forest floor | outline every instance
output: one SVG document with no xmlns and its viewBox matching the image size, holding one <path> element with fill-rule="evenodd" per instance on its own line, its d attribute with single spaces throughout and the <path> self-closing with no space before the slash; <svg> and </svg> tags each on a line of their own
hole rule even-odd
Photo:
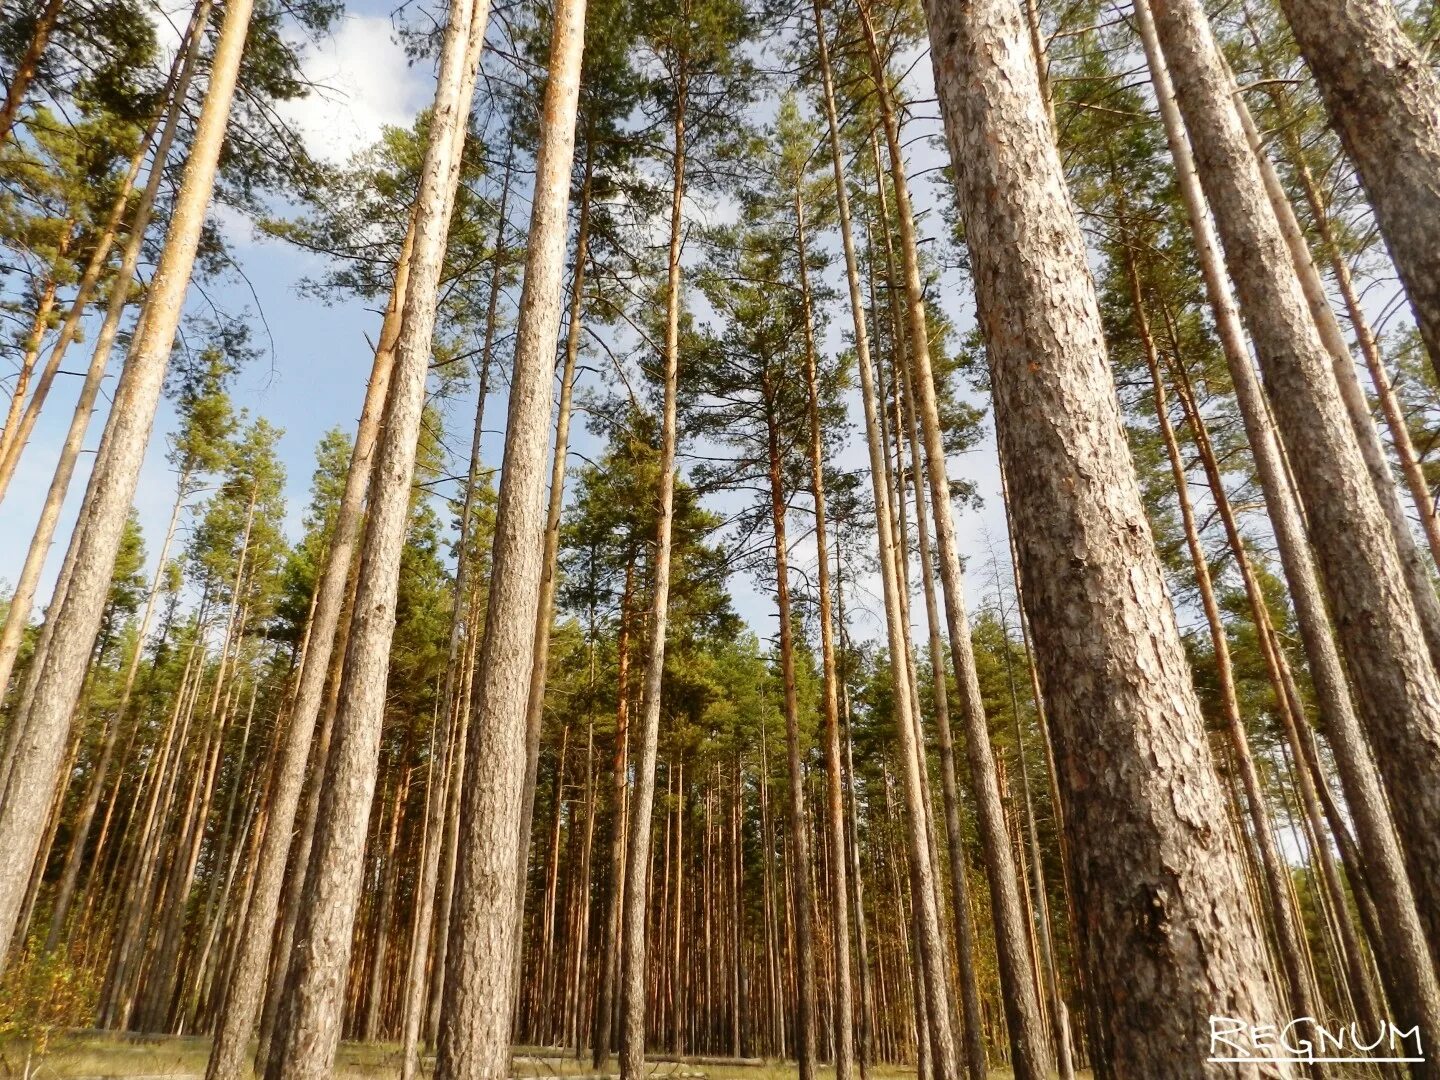
<svg viewBox="0 0 1440 1080">
<path fill-rule="evenodd" d="M 203 1077 L 210 1039 L 202 1036 L 141 1036 L 94 1032 L 73 1032 L 52 1037 L 41 1054 L 29 1057 L 29 1079 L 36 1080 L 197 1080 Z M 650 1067 L 657 1080 L 791 1080 L 796 1074 L 794 1063 L 706 1058 L 680 1059 L 651 1059 Z M 552 1049 L 515 1048 L 515 1080 L 614 1080 L 615 1073 L 596 1073 L 588 1063 Z M 340 1049 L 335 1075 L 338 1080 L 387 1080 L 400 1074 L 399 1044 L 345 1044 Z M 0 1043 L 0 1077 L 26 1077 L 27 1048 L 24 1042 Z M 893 1080 L 913 1074 L 913 1070 L 898 1066 L 870 1069 L 873 1080 Z M 816 1080 L 833 1077 L 833 1070 L 821 1067 Z M 425 1076 L 434 1061 L 426 1060 Z M 996 1078 L 1011 1074 L 996 1072 Z"/>
</svg>

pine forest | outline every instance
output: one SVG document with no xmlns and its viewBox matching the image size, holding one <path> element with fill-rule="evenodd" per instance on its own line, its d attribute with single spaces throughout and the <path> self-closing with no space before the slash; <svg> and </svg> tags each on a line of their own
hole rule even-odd
<svg viewBox="0 0 1440 1080">
<path fill-rule="evenodd" d="M 1440 9 L 1430 0 L 0 0 L 0 1076 L 233 1080 L 891 1080 L 1440 1077 Z"/>
</svg>

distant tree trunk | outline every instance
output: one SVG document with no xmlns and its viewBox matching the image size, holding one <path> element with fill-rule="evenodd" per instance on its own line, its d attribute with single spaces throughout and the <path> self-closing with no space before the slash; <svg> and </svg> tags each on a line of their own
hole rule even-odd
<svg viewBox="0 0 1440 1080">
<path fill-rule="evenodd" d="M 552 400 L 554 346 L 561 318 L 566 237 L 585 26 L 585 0 L 561 0 L 554 11 L 547 83 L 543 101 L 524 281 L 518 317 L 514 371 L 510 388 L 503 470 L 499 488 L 485 637 L 478 666 L 475 732 L 468 746 L 461 806 L 464 838 L 460 849 L 438 1050 L 437 1076 L 446 1080 L 491 1080 L 507 1075 L 515 999 L 514 955 L 519 946 L 517 868 L 525 858 L 518 845 L 525 772 L 525 718 L 543 570 L 544 522 L 540 512 Z"/>
<path fill-rule="evenodd" d="M 603 925 L 599 958 L 598 989 L 592 1024 L 592 1066 L 598 1070 L 609 1061 L 615 1004 L 619 954 L 619 931 L 622 911 L 625 855 L 625 812 L 628 766 L 629 686 L 631 610 L 635 573 L 635 559 L 633 555 L 627 559 L 621 596 L 617 637 L 617 710 L 611 777 L 611 818 L 606 883 L 601 902 Z"/>
<path fill-rule="evenodd" d="M 853 1080 L 855 1059 L 853 1010 L 850 960 L 849 889 L 847 878 L 847 846 L 839 722 L 839 705 L 832 610 L 827 516 L 824 478 L 825 456 L 820 423 L 818 380 L 811 297 L 808 274 L 804 203 L 798 187 L 795 197 L 799 270 L 804 316 L 805 366 L 809 435 L 810 493 L 814 504 L 824 715 L 824 748 L 826 775 L 826 825 L 829 843 L 829 897 L 834 970 L 833 981 L 833 1031 L 836 1080 Z M 822 51 L 827 49 L 822 28 L 819 40 Z M 826 57 L 824 79 L 831 79 Z M 740 1054 L 738 1029 L 734 1054 Z M 737 889 L 737 923 L 741 908 Z"/>
<path fill-rule="evenodd" d="M 1277 1006 L 1254 913 L 1243 899 L 1243 870 L 1232 834 L 1212 824 L 1224 800 L 1135 479 L 1104 346 L 1096 296 L 1038 82 L 1024 18 L 1016 0 L 983 0 L 966 7 L 927 2 L 932 56 L 987 342 L 1000 450 L 1010 488 L 1021 571 L 1057 753 L 1085 952 L 1107 1029 L 1094 1033 L 1116 1075 L 1206 1076 L 1210 1014 L 1273 1016 Z"/>
<path fill-rule="evenodd" d="M 780 425 L 774 409 L 775 387 L 767 371 L 760 389 L 765 400 L 767 431 L 769 498 L 776 564 L 776 595 L 779 618 L 779 642 L 786 727 L 787 764 L 789 773 L 787 789 L 787 829 L 794 884 L 792 899 L 796 944 L 796 968 L 795 1005 L 798 1070 L 801 1080 L 814 1080 L 816 1052 L 816 1015 L 814 937 L 812 922 L 811 862 L 799 728 L 800 719 L 794 656 L 793 628 L 788 576 L 789 568 L 785 521 L 788 510 L 783 483 Z"/>
<path fill-rule="evenodd" d="M 36 74 L 39 60 L 45 51 L 65 0 L 48 0 L 38 16 L 31 38 L 12 75 L 5 99 L 0 105 L 0 144 L 7 139 L 17 119 L 19 109 Z"/>
<path fill-rule="evenodd" d="M 911 713 L 912 691 L 908 666 L 908 624 L 903 616 L 894 525 L 891 517 L 879 409 L 844 171 L 844 155 L 832 91 L 825 99 L 829 140 L 861 385 L 881 569 L 890 665 L 906 797 L 906 833 L 910 858 L 917 878 L 922 882 L 921 933 L 918 948 L 923 974 L 924 991 L 948 1027 L 949 1007 L 941 961 L 943 947 L 927 828 L 928 815 L 922 787 L 920 748 L 915 745 L 915 729 Z M 957 1075 L 952 1039 L 947 1080 Z M 818 32 L 824 33 L 822 18 Z"/>
<path fill-rule="evenodd" d="M 1321 93 L 1328 116 L 1356 170 L 1409 299 L 1433 366 L 1440 376 L 1440 81 L 1428 57 L 1410 38 L 1390 0 L 1280 0 L 1295 39 Z"/>
<path fill-rule="evenodd" d="M 319 1080 L 332 1072 L 340 1034 L 342 1000 L 363 869 L 363 855 L 374 789 L 401 558 L 409 519 L 412 484 L 441 275 L 463 141 L 479 57 L 470 41 L 481 36 L 488 13 L 488 0 L 452 0 L 442 49 L 433 117 L 416 202 L 413 247 L 384 424 L 376 450 L 375 479 L 369 494 L 356 597 L 340 686 L 332 745 L 285 992 L 277 1046 L 265 1070 L 270 1080 Z"/>
<path fill-rule="evenodd" d="M 683 201 L 686 188 L 686 160 L 685 129 L 688 83 L 682 70 L 677 89 L 673 120 L 672 179 L 666 295 L 661 443 L 653 583 L 648 646 L 643 686 L 635 785 L 630 806 L 628 843 L 620 928 L 620 1074 L 623 1080 L 641 1080 L 645 1053 L 646 900 L 648 892 L 653 801 L 668 617 L 677 440 L 677 383 L 681 294 L 681 255 L 683 235 Z"/>
<path fill-rule="evenodd" d="M 138 480 L 213 183 L 250 17 L 252 0 L 230 0 L 214 53 L 209 86 L 161 258 L 152 281 L 149 314 L 132 348 L 117 390 L 107 436 L 108 452 L 91 478 L 91 510 L 83 536 L 79 537 L 73 574 L 61 608 L 49 615 L 56 625 L 42 665 L 30 675 L 34 686 L 27 727 L 0 815 L 0 962 L 7 958 L 23 895 L 44 826 L 44 810 L 54 790 L 89 653 L 99 627 L 124 526 Z"/>
<path fill-rule="evenodd" d="M 1404 852 L 1431 942 L 1440 941 L 1440 688 L 1391 528 L 1375 491 L 1333 373 L 1333 359 L 1320 339 L 1231 95 L 1231 81 L 1218 52 L 1203 10 L 1195 0 L 1168 0 L 1155 6 L 1158 37 L 1173 79 L 1177 103 L 1190 131 L 1199 178 L 1211 202 L 1229 266 L 1265 377 L 1274 414 L 1291 453 L 1290 462 L 1308 517 L 1311 537 L 1356 693 L 1389 793 Z"/>
<path fill-rule="evenodd" d="M 1410 1002 L 1409 1021 L 1422 1021 L 1427 1030 L 1440 1030 L 1440 998 L 1415 900 L 1365 733 L 1353 706 L 1345 672 L 1332 634 L 1315 564 L 1262 391 L 1249 354 L 1174 96 L 1147 1 L 1135 0 L 1136 19 L 1190 224 L 1216 325 L 1265 498 L 1320 707 L 1320 718 L 1331 743 L 1364 858 L 1365 876 L 1389 930 L 1390 963 L 1381 968 L 1398 978 L 1404 987 L 1389 986 L 1393 1007 Z"/>
</svg>

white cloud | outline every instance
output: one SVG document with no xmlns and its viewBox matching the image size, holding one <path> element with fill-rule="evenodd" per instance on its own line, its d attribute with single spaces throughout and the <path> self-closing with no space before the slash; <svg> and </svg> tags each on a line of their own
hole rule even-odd
<svg viewBox="0 0 1440 1080">
<path fill-rule="evenodd" d="M 394 38 L 392 24 L 385 16 L 346 14 L 333 34 L 322 42 L 307 46 L 303 68 L 313 87 L 308 97 L 284 105 L 282 114 L 300 131 L 313 155 L 338 163 L 375 142 L 384 126 L 407 126 L 428 102 L 433 78 L 427 66 L 411 67 L 400 44 Z"/>
</svg>

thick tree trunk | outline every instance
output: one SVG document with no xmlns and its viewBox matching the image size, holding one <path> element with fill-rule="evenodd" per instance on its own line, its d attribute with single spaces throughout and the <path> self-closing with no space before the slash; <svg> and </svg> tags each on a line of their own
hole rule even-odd
<svg viewBox="0 0 1440 1080">
<path fill-rule="evenodd" d="M 260 841 L 259 863 L 246 917 L 237 927 L 237 944 L 207 1066 L 206 1080 L 236 1080 L 249 1074 L 248 1045 L 260 1012 L 290 848 L 315 731 L 334 654 L 337 630 L 346 601 L 366 493 L 372 480 L 373 456 L 393 368 L 394 348 L 407 285 L 414 224 L 404 243 L 367 388 L 322 576 L 316 589 L 306 648 L 283 738 L 284 743 L 269 800 L 269 810 Z M 282 967 L 276 974 L 282 985 L 286 974 Z"/>
<path fill-rule="evenodd" d="M 566 236 L 585 25 L 585 0 L 562 0 L 555 8 L 529 231 L 492 556 L 492 574 L 484 642 L 477 670 L 476 728 L 467 750 L 461 806 L 464 839 L 460 849 L 436 1074 L 444 1080 L 498 1080 L 509 1075 L 509 1051 L 515 1001 L 514 964 L 521 929 L 516 925 L 518 868 L 525 856 L 518 846 L 525 768 L 525 718 L 543 569 L 544 527 L 541 504 L 552 397 L 554 347 L 561 316 Z"/>
<path fill-rule="evenodd" d="M 419 1053 L 427 987 L 426 970 L 435 923 L 436 897 L 443 854 L 446 849 L 449 801 L 459 798 L 449 778 L 462 775 L 465 740 L 460 736 L 470 717 L 468 694 L 461 689 L 476 630 L 470 614 L 474 608 L 469 535 L 480 471 L 483 424 L 497 325 L 497 309 L 505 263 L 512 162 L 508 157 L 499 205 L 482 351 L 481 369 L 464 494 L 461 507 L 454 603 L 442 700 L 445 710 L 445 736 L 439 752 L 439 769 L 433 771 L 427 789 L 426 844 L 418 885 L 407 969 L 402 1037 L 402 1080 L 413 1080 L 419 1069 Z M 438 962 L 430 969 L 429 980 L 436 986 L 443 984 L 443 952 L 437 952 Z M 444 935 L 450 928 L 442 922 L 439 928 Z"/>
<path fill-rule="evenodd" d="M 1356 169 L 1409 299 L 1433 366 L 1440 375 L 1440 78 L 1422 50 L 1410 39 L 1391 0 L 1280 0 L 1301 52 L 1319 88 L 1332 125 Z"/>
<path fill-rule="evenodd" d="M 1125 266 L 1137 335 L 1141 342 L 1150 377 L 1157 420 L 1170 465 L 1184 534 L 1210 636 L 1221 709 L 1252 824 L 1269 895 L 1276 942 L 1294 1016 L 1319 1016 L 1317 999 L 1304 963 L 1302 938 L 1304 930 L 1291 898 L 1288 867 L 1280 853 L 1262 784 L 1252 756 L 1236 692 L 1229 642 L 1216 596 L 1189 493 L 1189 478 L 1172 422 L 1160 366 L 1160 358 L 1150 329 L 1140 278 L 1127 247 Z M 1127 226 L 1123 210 L 1117 206 L 1117 221 L 1123 231 Z"/>
<path fill-rule="evenodd" d="M 1038 83 L 1023 14 L 1015 0 L 984 0 L 963 8 L 934 1 L 926 4 L 935 72 L 987 342 L 1000 450 L 1010 488 L 1021 571 L 1057 753 L 1084 945 L 1106 1029 L 1095 1034 L 1117 1075 L 1206 1076 L 1210 1015 L 1275 1016 L 1278 997 L 1259 958 L 1264 948 L 1253 910 L 1243 899 L 1243 871 L 1232 834 L 1212 823 L 1224 800 L 1136 483 L 1104 347 L 1095 292 Z"/>
<path fill-rule="evenodd" d="M 444 39 L 431 127 L 416 203 L 413 250 L 383 429 L 376 449 L 375 476 L 369 495 L 352 624 L 347 644 L 329 761 L 282 1010 L 279 1044 L 266 1067 L 269 1080 L 319 1080 L 331 1073 L 339 1040 L 344 989 L 363 868 L 363 854 L 373 797 L 401 557 L 409 520 L 412 484 L 442 268 L 463 140 L 480 55 L 470 42 L 482 36 L 489 0 L 453 0 Z"/>
<path fill-rule="evenodd" d="M 1409 1022 L 1421 1021 L 1427 1030 L 1440 1030 L 1440 996 L 1415 900 L 1367 741 L 1354 707 L 1321 592 L 1319 578 L 1281 452 L 1272 429 L 1268 407 L 1252 365 L 1182 123 L 1146 0 L 1136 0 L 1134 7 L 1137 22 L 1211 306 L 1292 597 L 1324 727 L 1328 735 L 1364 856 L 1365 878 L 1389 929 L 1389 962 L 1381 967 L 1399 980 L 1388 987 L 1392 1004 Z"/>
<path fill-rule="evenodd" d="M 657 520 L 648 648 L 644 675 L 635 783 L 630 807 L 629 832 L 620 923 L 620 1073 L 622 1080 L 642 1080 L 645 1051 L 646 903 L 648 885 L 655 778 L 668 617 L 677 442 L 677 395 L 683 227 L 683 202 L 686 186 L 686 128 L 687 85 L 681 73 L 673 116 L 672 182 L 666 298 L 661 439 Z"/>
<path fill-rule="evenodd" d="M 1333 373 L 1333 359 L 1322 343 L 1232 98 L 1232 86 L 1201 6 L 1194 0 L 1168 0 L 1155 6 L 1157 34 L 1173 79 L 1177 103 L 1190 131 L 1199 178 L 1213 209 L 1227 260 L 1265 377 L 1270 399 L 1308 517 L 1312 541 L 1358 699 L 1386 783 L 1407 863 L 1432 943 L 1440 940 L 1440 688 L 1392 531 L 1368 473 Z"/>
<path fill-rule="evenodd" d="M 252 0 L 230 0 L 214 56 L 208 90 L 161 258 L 152 281 L 149 313 L 132 349 L 117 389 L 107 433 L 108 451 L 91 479 L 91 509 L 84 533 L 78 540 L 74 571 L 61 608 L 49 615 L 56 626 L 42 665 L 34 672 L 31 712 L 0 816 L 0 959 L 6 958 L 29 873 L 44 825 L 44 810 L 54 790 L 89 653 L 99 627 L 124 526 L 138 480 L 214 180 L 250 16 Z"/>
<path fill-rule="evenodd" d="M 923 882 L 919 949 L 925 993 L 949 1025 L 949 1006 L 941 960 L 943 949 L 939 912 L 935 901 L 934 874 L 927 832 L 928 813 L 922 788 L 920 748 L 915 745 L 915 730 L 911 713 L 912 691 L 907 661 L 909 627 L 904 617 L 896 554 L 896 540 L 886 480 L 886 453 L 882 440 L 879 409 L 850 213 L 838 119 L 832 91 L 825 95 L 825 108 L 858 364 L 860 371 L 872 489 L 877 510 L 876 521 L 889 654 L 906 797 L 906 838 L 916 875 Z M 945 1080 L 955 1077 L 958 1071 L 952 1038 Z M 816 21 L 819 34 L 824 35 L 823 19 Z"/>
</svg>

